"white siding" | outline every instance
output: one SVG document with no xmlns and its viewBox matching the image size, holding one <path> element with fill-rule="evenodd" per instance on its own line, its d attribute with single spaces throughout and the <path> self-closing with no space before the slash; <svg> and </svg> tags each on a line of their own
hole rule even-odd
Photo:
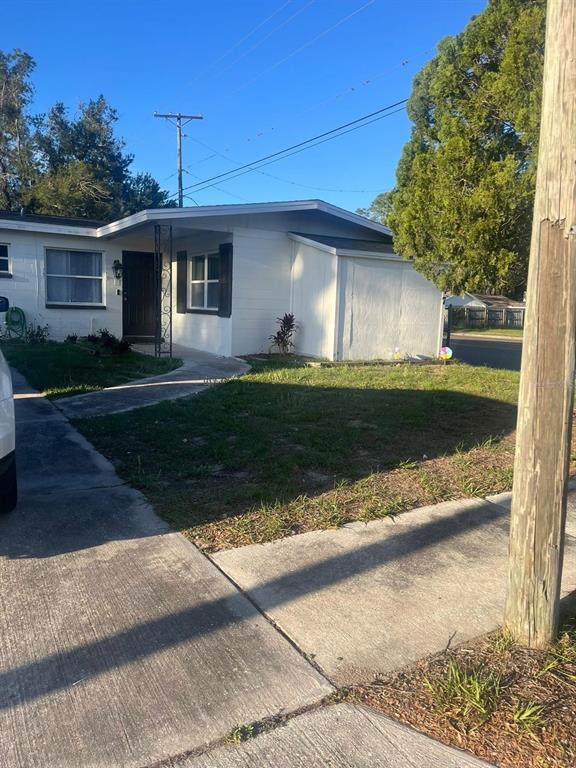
<svg viewBox="0 0 576 768">
<path fill-rule="evenodd" d="M 121 248 L 108 242 L 92 238 L 64 235 L 44 234 L 3 229 L 0 233 L 0 242 L 8 243 L 13 277 L 0 280 L 0 295 L 8 297 L 11 306 L 19 306 L 25 313 L 27 322 L 42 325 L 48 325 L 51 340 L 63 340 L 69 333 L 84 335 L 105 327 L 117 336 L 122 336 L 122 297 L 116 293 L 122 285 L 112 277 L 112 263 L 117 258 L 121 260 Z M 103 286 L 106 309 L 85 308 L 81 309 L 67 308 L 46 308 L 45 252 L 46 247 L 88 250 L 92 249 L 103 253 L 106 275 Z"/>
<path fill-rule="evenodd" d="M 292 246 L 294 251 L 292 267 L 292 310 L 299 326 L 295 337 L 296 351 L 301 354 L 324 358 L 333 359 L 335 348 L 336 298 L 338 257 L 321 249 L 295 241 Z"/>
<path fill-rule="evenodd" d="M 196 313 L 178 313 L 176 300 L 177 266 L 175 261 L 173 267 L 173 322 L 172 326 L 174 343 L 223 356 L 230 356 L 232 352 L 232 323 L 231 319 L 212 315 Z M 186 250 L 188 257 L 199 255 L 210 252 L 217 252 L 220 244 L 232 242 L 232 235 L 227 233 L 217 234 L 200 234 L 175 240 L 173 246 L 173 254 L 176 259 L 176 252 Z"/>
<path fill-rule="evenodd" d="M 393 359 L 396 351 L 402 356 L 420 356 L 433 357 L 438 354 L 441 341 L 442 298 L 439 290 L 429 281 L 416 272 L 409 262 L 349 257 L 341 258 L 339 276 L 339 334 L 338 359 Z"/>
<path fill-rule="evenodd" d="M 262 230 L 238 228 L 234 230 L 233 247 L 232 320 L 232 354 L 237 355 L 269 351 L 270 344 L 269 337 L 276 329 L 276 319 L 290 310 L 290 267 L 291 241 L 285 233 Z"/>
</svg>

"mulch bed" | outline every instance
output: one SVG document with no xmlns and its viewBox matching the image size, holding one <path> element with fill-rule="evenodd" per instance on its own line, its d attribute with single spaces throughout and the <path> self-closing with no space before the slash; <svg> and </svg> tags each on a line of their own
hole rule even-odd
<svg viewBox="0 0 576 768">
<path fill-rule="evenodd" d="M 447 744 L 467 751 L 502 768 L 574 768 L 576 764 L 576 622 L 565 628 L 559 642 L 549 651 L 528 650 L 512 644 L 510 639 L 500 633 L 493 634 L 461 647 L 446 651 L 393 675 L 375 679 L 373 683 L 351 689 L 350 696 Z M 465 717 L 455 701 L 437 694 L 447 679 L 450 664 L 498 679 L 500 688 L 493 711 L 484 717 Z M 521 712 L 535 712 L 534 718 L 522 719 Z"/>
</svg>

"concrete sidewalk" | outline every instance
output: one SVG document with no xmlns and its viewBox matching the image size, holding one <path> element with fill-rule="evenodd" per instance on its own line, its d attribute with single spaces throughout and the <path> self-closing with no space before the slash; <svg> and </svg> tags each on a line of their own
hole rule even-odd
<svg viewBox="0 0 576 768">
<path fill-rule="evenodd" d="M 502 622 L 505 597 L 510 493 L 488 499 L 460 500 L 414 510 L 395 517 L 368 523 L 354 523 L 335 530 L 310 532 L 274 542 L 215 553 L 213 560 L 256 604 L 274 622 L 338 685 L 371 680 L 375 674 L 396 670 L 419 659 L 497 628 Z M 576 510 L 574 491 L 570 495 L 563 586 L 563 595 L 576 590 Z"/>
<path fill-rule="evenodd" d="M 91 417 L 123 412 L 191 395 L 202 391 L 212 384 L 226 380 L 249 371 L 250 365 L 236 358 L 219 357 L 210 353 L 174 345 L 173 350 L 174 357 L 182 359 L 183 363 L 181 367 L 167 373 L 134 381 L 95 392 L 58 399 L 55 404 L 69 419 Z M 149 352 L 147 348 L 135 346 L 135 350 Z"/>
<path fill-rule="evenodd" d="M 290 720 L 287 724 L 238 746 L 223 746 L 202 755 L 173 763 L 171 768 L 446 768 L 491 768 L 488 764 L 468 754 L 445 746 L 410 728 L 395 722 L 365 707 L 346 704 L 339 704 L 313 711 Z"/>
</svg>

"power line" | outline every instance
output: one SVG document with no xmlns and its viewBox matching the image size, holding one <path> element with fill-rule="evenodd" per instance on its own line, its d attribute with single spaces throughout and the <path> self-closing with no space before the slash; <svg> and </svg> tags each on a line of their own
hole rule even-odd
<svg viewBox="0 0 576 768">
<path fill-rule="evenodd" d="M 318 108 L 344 97 L 349 94 L 357 92 L 361 89 L 372 85 L 385 76 L 397 70 L 402 69 L 413 63 L 417 57 L 434 52 L 434 48 L 427 48 L 412 54 L 410 58 L 404 58 L 396 64 L 371 75 L 363 80 L 350 85 L 329 97 L 323 99 L 310 105 L 298 112 L 291 111 L 289 117 L 293 119 L 309 113 Z M 233 144 L 232 148 L 239 148 L 241 143 L 250 143 L 276 130 L 276 126 L 262 128 Z M 218 156 L 224 156 L 213 148 L 200 142 L 192 137 L 184 135 L 186 138 L 190 138 L 210 150 L 211 154 L 199 159 L 196 163 L 196 167 Z M 226 147 L 223 152 L 228 152 L 231 147 Z"/>
<path fill-rule="evenodd" d="M 278 31 L 285 27 L 310 6 L 316 2 L 316 0 L 309 0 L 290 16 L 278 25 L 276 26 L 252 46 L 231 62 L 227 64 L 224 68 L 209 76 L 209 78 L 218 77 L 228 71 L 240 61 L 246 57 Z"/>
<path fill-rule="evenodd" d="M 216 59 L 210 64 L 204 72 L 209 71 L 222 61 L 233 51 L 252 36 L 288 6 L 294 2 L 294 0 L 287 0 L 272 13 L 260 22 Z M 202 77 L 202 73 L 200 73 L 190 82 L 195 82 Z M 213 75 L 209 75 L 211 78 Z"/>
<path fill-rule="evenodd" d="M 190 189 L 197 186 L 223 178 L 236 171 L 241 171 L 246 168 L 250 168 L 263 162 L 277 157 L 324 138 L 330 136 L 350 127 L 366 121 L 378 115 L 387 116 L 381 114 L 406 103 L 409 100 L 406 98 L 382 108 L 332 129 L 300 142 L 284 149 L 265 156 L 259 159 L 238 168 L 233 171 L 222 173 L 209 178 L 195 185 L 190 185 L 184 189 Z"/>
<path fill-rule="evenodd" d="M 242 202 L 250 202 L 246 198 L 231 192 L 223 187 L 214 185 L 213 189 L 216 189 L 226 195 L 241 201 Z M 185 173 L 186 173 L 194 178 L 201 180 L 201 177 L 195 175 L 184 169 Z M 188 197 L 185 194 L 184 197 Z"/>
<path fill-rule="evenodd" d="M 376 0 L 369 0 L 351 13 L 342 18 L 332 25 L 322 31 L 311 39 L 268 67 L 262 70 L 256 75 L 233 90 L 227 95 L 232 95 L 238 92 L 254 82 L 262 76 L 275 69 L 335 29 L 374 3 Z"/>
<path fill-rule="evenodd" d="M 258 167 L 263 167 L 304 151 L 313 147 L 315 147 L 339 137 L 355 131 L 399 112 L 404 111 L 402 107 L 391 112 L 376 117 L 371 120 L 360 125 L 355 126 L 335 135 L 330 136 L 313 144 L 309 144 L 289 153 L 275 159 L 270 160 Z M 232 172 L 235 175 L 227 175 L 226 181 L 228 181 L 259 169 L 251 167 L 238 173 Z M 209 183 L 204 186 L 194 185 L 194 192 L 200 192 L 215 185 Z"/>
<path fill-rule="evenodd" d="M 361 189 L 341 189 L 321 187 L 304 184 L 280 177 L 270 173 L 262 171 L 257 168 L 254 171 L 262 175 L 271 178 L 279 182 L 311 190 L 345 193 L 374 193 L 380 191 L 375 189 L 371 190 Z M 234 168 L 229 173 L 233 172 L 244 164 L 228 156 L 211 146 L 197 139 L 189 137 L 196 143 L 213 152 L 214 156 L 218 156 L 238 167 Z M 227 194 L 231 194 L 225 190 L 221 190 Z M 189 174 L 199 179 L 200 177 Z"/>
</svg>

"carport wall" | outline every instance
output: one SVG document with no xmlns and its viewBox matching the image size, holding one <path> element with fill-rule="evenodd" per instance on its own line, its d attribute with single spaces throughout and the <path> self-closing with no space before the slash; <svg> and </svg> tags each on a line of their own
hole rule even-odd
<svg viewBox="0 0 576 768">
<path fill-rule="evenodd" d="M 398 352 L 403 357 L 436 357 L 442 341 L 442 294 L 434 285 L 414 270 L 413 264 L 395 255 L 354 252 L 316 245 L 297 235 L 292 234 L 291 309 L 298 324 L 295 350 L 301 354 L 332 360 L 348 360 L 393 359 Z"/>
</svg>

